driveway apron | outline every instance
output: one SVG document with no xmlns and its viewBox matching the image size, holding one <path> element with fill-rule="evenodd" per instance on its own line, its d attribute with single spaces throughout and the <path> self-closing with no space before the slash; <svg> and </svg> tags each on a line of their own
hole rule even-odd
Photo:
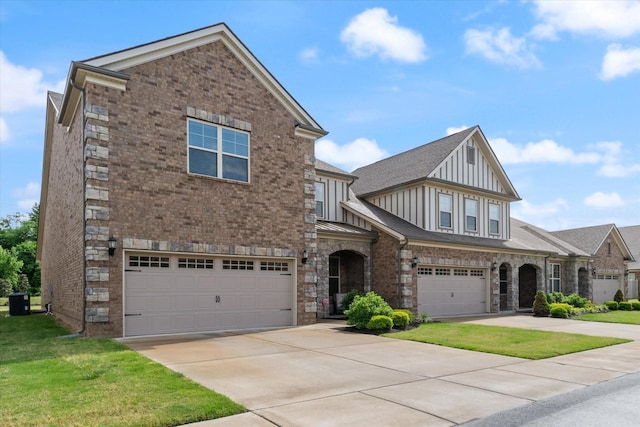
<svg viewBox="0 0 640 427">
<path fill-rule="evenodd" d="M 218 333 L 168 337 L 129 339 L 123 341 L 132 349 L 244 405 L 250 413 L 193 424 L 194 427 L 217 426 L 368 426 L 372 425 L 447 426 L 460 424 L 640 370 L 640 341 L 537 361 L 469 351 L 345 331 L 345 322 L 326 322 L 308 326 L 233 334 Z M 598 335 L 640 339 L 640 326 L 619 328 L 626 325 L 605 325 L 588 322 L 534 318 L 530 316 L 504 316 L 468 320 L 468 322 L 583 333 L 587 330 Z"/>
</svg>

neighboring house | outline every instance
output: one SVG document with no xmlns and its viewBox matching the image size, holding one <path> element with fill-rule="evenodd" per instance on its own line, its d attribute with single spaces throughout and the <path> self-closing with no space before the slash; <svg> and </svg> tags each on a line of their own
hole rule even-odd
<svg viewBox="0 0 640 427">
<path fill-rule="evenodd" d="M 627 264 L 627 282 L 629 290 L 628 298 L 639 298 L 638 286 L 640 277 L 640 225 L 635 226 L 619 227 L 618 229 L 630 251 L 633 259 Z"/>
<path fill-rule="evenodd" d="M 42 267 L 42 300 L 62 322 L 88 336 L 134 336 L 256 328 L 308 324 L 339 312 L 341 296 L 352 289 L 379 292 L 391 305 L 434 317 L 530 310 L 537 290 L 593 295 L 592 263 L 597 254 L 510 216 L 510 203 L 521 200 L 478 125 L 349 173 L 314 158 L 314 141 L 327 133 L 291 96 L 224 23 L 220 24 L 72 64 L 64 94 L 48 93 L 37 257 Z"/>
<path fill-rule="evenodd" d="M 64 94 L 48 94 L 39 236 L 37 256 L 42 266 L 42 299 L 64 323 L 91 336 L 125 336 L 295 325 L 315 322 L 317 301 L 314 269 L 301 263 L 303 252 L 315 246 L 314 141 L 327 133 L 292 97 L 224 23 L 71 64 Z"/>
<path fill-rule="evenodd" d="M 633 260 L 633 255 L 615 224 L 602 225 L 565 230 L 553 232 L 553 235 L 582 249 L 594 258 L 591 273 L 593 277 L 593 284 L 592 299 L 594 303 L 600 304 L 613 298 L 617 290 L 621 289 L 625 297 L 629 297 L 629 292 L 627 279 L 629 262 Z"/>
</svg>

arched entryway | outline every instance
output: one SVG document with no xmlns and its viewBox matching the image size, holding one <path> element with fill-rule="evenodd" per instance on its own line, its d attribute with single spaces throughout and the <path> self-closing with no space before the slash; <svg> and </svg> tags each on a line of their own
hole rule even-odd
<svg viewBox="0 0 640 427">
<path fill-rule="evenodd" d="M 343 250 L 332 253 L 329 257 L 329 272 L 328 276 L 329 288 L 330 314 L 336 314 L 342 311 L 340 304 L 342 296 L 352 290 L 364 292 L 365 286 L 365 258 L 361 254 L 348 250 Z"/>
<path fill-rule="evenodd" d="M 519 309 L 531 309 L 534 301 L 537 290 L 537 270 L 535 266 L 529 264 L 525 264 L 519 268 Z"/>
<path fill-rule="evenodd" d="M 586 298 L 591 299 L 591 293 L 589 289 L 589 274 L 586 268 L 583 267 L 578 269 L 578 292 L 579 296 Z"/>
</svg>

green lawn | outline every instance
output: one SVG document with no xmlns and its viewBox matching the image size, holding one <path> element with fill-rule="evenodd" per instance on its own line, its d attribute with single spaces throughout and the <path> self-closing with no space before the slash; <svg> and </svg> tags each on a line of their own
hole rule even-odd
<svg viewBox="0 0 640 427">
<path fill-rule="evenodd" d="M 515 328 L 455 323 L 427 323 L 415 329 L 383 335 L 392 338 L 403 339 L 476 351 L 536 360 L 623 343 L 631 341 L 625 339 L 588 336 L 584 335 Z"/>
<path fill-rule="evenodd" d="M 36 315 L 7 317 L 8 307 L 0 307 L 0 386 L 2 396 L 0 403 L 0 425 L 8 426 L 174 426 L 246 412 L 245 408 L 223 396 L 209 390 L 129 349 L 124 345 L 111 339 L 58 338 L 71 332 L 56 325 L 53 316 Z"/>
<path fill-rule="evenodd" d="M 640 325 L 640 311 L 627 311 L 618 310 L 602 313 L 589 313 L 578 316 L 573 319 L 580 320 L 600 322 L 613 323 Z"/>
</svg>

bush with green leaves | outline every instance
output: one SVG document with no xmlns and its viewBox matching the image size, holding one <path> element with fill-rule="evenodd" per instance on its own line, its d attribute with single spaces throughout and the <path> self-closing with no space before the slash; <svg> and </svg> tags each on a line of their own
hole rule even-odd
<svg viewBox="0 0 640 427">
<path fill-rule="evenodd" d="M 618 303 L 618 310 L 630 311 L 633 310 L 632 303 L 628 301 L 622 301 Z"/>
<path fill-rule="evenodd" d="M 532 309 L 535 316 L 544 317 L 549 316 L 550 312 L 549 304 L 545 295 L 544 291 L 538 291 L 536 294 Z"/>
<path fill-rule="evenodd" d="M 572 307 L 567 304 L 561 303 L 552 303 L 554 304 L 550 304 L 550 313 L 551 317 L 558 318 L 569 318 L 570 309 L 568 310 L 567 311 L 567 307 Z"/>
<path fill-rule="evenodd" d="M 352 289 L 344 295 L 341 301 L 341 304 L 340 309 L 344 310 L 348 310 L 355 297 L 362 294 L 361 292 L 355 289 Z"/>
<path fill-rule="evenodd" d="M 591 302 L 586 298 L 582 297 L 575 293 L 573 293 L 566 296 L 565 297 L 563 302 L 569 304 L 574 307 L 578 308 L 582 308 Z"/>
<path fill-rule="evenodd" d="M 393 310 L 392 318 L 393 322 L 393 327 L 396 328 L 404 329 L 410 322 L 410 318 L 406 311 L 408 310 L 395 309 L 397 310 Z"/>
<path fill-rule="evenodd" d="M 380 331 L 384 330 L 386 331 L 391 329 L 393 325 L 393 321 L 391 317 L 384 315 L 375 315 L 370 319 L 366 325 L 366 329 L 371 330 L 380 330 Z"/>
<path fill-rule="evenodd" d="M 345 315 L 348 317 L 347 324 L 353 325 L 358 329 L 364 329 L 373 316 L 380 315 L 386 316 L 391 319 L 393 313 L 393 309 L 389 305 L 381 296 L 372 291 L 362 295 L 357 295 L 349 307 L 349 309 L 345 311 Z"/>
<path fill-rule="evenodd" d="M 613 311 L 618 310 L 618 302 L 614 301 L 607 301 L 603 304 L 608 308 L 606 309 Z"/>
<path fill-rule="evenodd" d="M 615 294 L 613 300 L 619 303 L 623 301 L 624 301 L 624 297 L 623 293 L 621 289 L 618 289 Z"/>
<path fill-rule="evenodd" d="M 565 295 L 560 292 L 551 292 L 545 295 L 548 303 L 550 304 L 555 303 L 561 303 L 565 302 Z"/>
<path fill-rule="evenodd" d="M 628 301 L 631 303 L 633 311 L 634 310 L 640 310 L 640 301 L 637 299 L 633 299 Z"/>
</svg>

